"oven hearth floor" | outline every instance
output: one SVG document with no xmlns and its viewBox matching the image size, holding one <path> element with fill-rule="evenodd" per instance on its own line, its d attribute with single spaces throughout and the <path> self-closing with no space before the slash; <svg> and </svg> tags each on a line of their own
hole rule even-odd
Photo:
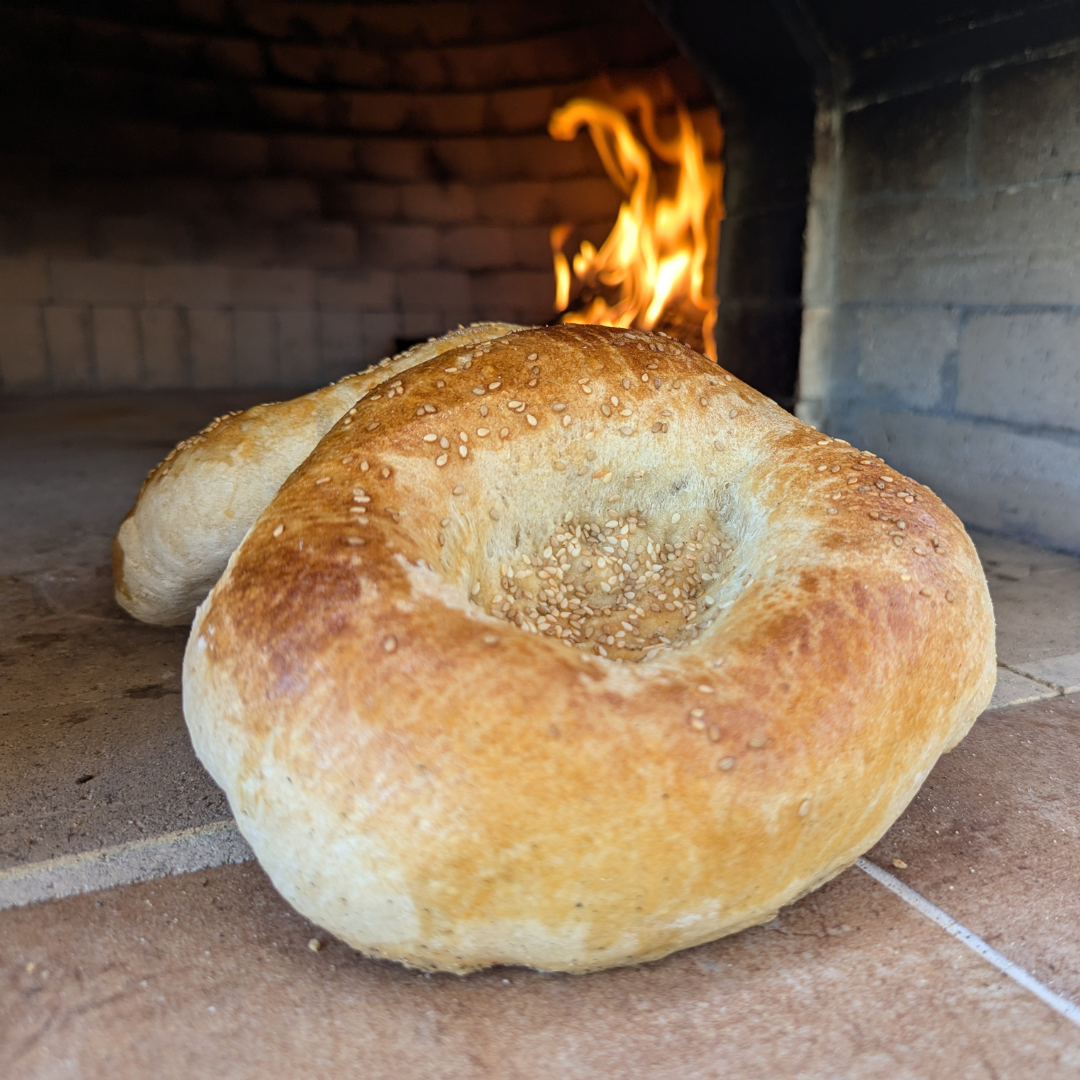
<svg viewBox="0 0 1080 1080">
<path fill-rule="evenodd" d="M 767 925 L 642 967 L 574 978 L 506 968 L 464 978 L 428 976 L 360 957 L 292 912 L 273 890 L 231 825 L 226 802 L 191 753 L 180 711 L 179 674 L 185 632 L 136 625 L 111 603 L 109 541 L 144 475 L 173 444 L 216 414 L 263 398 L 253 391 L 0 401 L 0 892 L 0 1037 L 4 1078 L 255 1076 L 695 1078 L 1076 1077 L 1080 1070 L 1080 790 L 1080 560 L 976 533 L 997 610 L 1000 675 L 994 705 L 955 751 L 942 759 L 911 806 L 867 859 L 910 889 L 901 896 L 856 866 Z M 1005 974 L 969 946 L 963 927 L 1018 968 Z M 963 926 L 950 934 L 931 919 L 935 906 Z"/>
</svg>

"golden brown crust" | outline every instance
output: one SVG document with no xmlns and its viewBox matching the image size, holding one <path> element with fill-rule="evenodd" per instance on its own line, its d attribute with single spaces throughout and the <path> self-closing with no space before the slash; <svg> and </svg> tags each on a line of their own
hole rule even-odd
<svg viewBox="0 0 1080 1080">
<path fill-rule="evenodd" d="M 181 443 L 149 474 L 113 542 L 113 566 L 116 602 L 141 621 L 166 625 L 187 625 L 252 523 L 295 467 L 300 464 L 347 408 L 381 384 L 445 350 L 468 345 L 521 328 L 507 323 L 477 323 L 419 344 L 360 373 L 293 400 L 262 405 L 216 418 L 202 431 Z"/>
<path fill-rule="evenodd" d="M 227 793 L 240 826 L 279 889 L 301 911 L 365 952 L 429 969 L 464 971 L 501 962 L 576 972 L 642 961 L 755 924 L 838 872 L 874 843 L 909 801 L 941 752 L 956 744 L 988 701 L 994 678 L 993 620 L 984 577 L 963 526 L 929 490 L 843 443 L 825 438 L 690 350 L 660 335 L 568 326 L 516 333 L 475 350 L 468 363 L 443 357 L 410 370 L 395 397 L 357 402 L 267 506 L 196 618 L 184 665 L 185 712 L 198 754 Z M 669 603 L 695 621 L 674 632 Z"/>
</svg>

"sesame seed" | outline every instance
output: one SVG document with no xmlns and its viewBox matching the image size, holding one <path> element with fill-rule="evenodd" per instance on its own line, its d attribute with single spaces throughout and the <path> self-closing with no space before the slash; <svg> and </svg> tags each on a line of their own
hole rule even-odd
<svg viewBox="0 0 1080 1080">
<path fill-rule="evenodd" d="M 730 419 L 736 418 L 738 414 L 737 408 L 733 408 L 729 411 L 728 415 Z"/>
<path fill-rule="evenodd" d="M 703 717 L 705 713 L 704 709 L 700 708 L 694 708 L 690 710 L 690 716 L 697 718 Z"/>
<path fill-rule="evenodd" d="M 437 457 L 435 462 L 437 466 L 441 467 L 446 465 L 448 460 L 448 456 L 445 452 Z"/>
<path fill-rule="evenodd" d="M 366 426 L 366 431 L 372 431 L 376 429 L 379 425 L 379 421 L 373 421 Z"/>
<path fill-rule="evenodd" d="M 384 479 L 388 479 L 391 475 L 391 469 L 388 467 L 383 467 L 380 472 L 380 476 Z"/>
<path fill-rule="evenodd" d="M 358 536 L 350 536 L 346 538 L 347 544 L 351 546 L 365 546 L 367 541 L 363 538 Z"/>
<path fill-rule="evenodd" d="M 329 482 L 330 477 L 321 477 L 315 481 L 316 486 L 322 485 Z"/>
<path fill-rule="evenodd" d="M 711 685 L 705 684 L 700 684 L 697 688 L 699 692 L 706 693 L 713 693 L 714 689 Z"/>
<path fill-rule="evenodd" d="M 747 744 L 750 748 L 757 749 L 763 749 L 767 744 L 767 739 L 759 736 L 758 737 L 754 737 L 748 740 Z"/>
<path fill-rule="evenodd" d="M 486 392 L 483 387 L 474 387 L 472 391 L 473 395 L 482 395 Z"/>
<path fill-rule="evenodd" d="M 538 353 L 534 352 L 527 355 L 527 360 L 532 361 L 536 360 L 538 357 Z"/>
<path fill-rule="evenodd" d="M 360 467 L 360 471 L 365 472 L 369 470 L 369 464 L 366 460 L 361 462 Z"/>
<path fill-rule="evenodd" d="M 563 412 L 567 407 L 566 403 L 560 402 L 554 402 L 551 407 L 553 411 L 558 412 Z"/>
<path fill-rule="evenodd" d="M 396 636 L 390 635 L 382 640 L 382 647 L 385 652 L 392 653 L 397 650 L 398 644 Z"/>
<path fill-rule="evenodd" d="M 277 525 L 274 529 L 272 533 L 273 537 L 277 538 L 281 536 L 284 531 L 285 527 L 283 523 Z"/>
<path fill-rule="evenodd" d="M 463 485 L 458 485 L 453 489 L 452 494 L 456 496 L 463 494 L 464 490 Z"/>
<path fill-rule="evenodd" d="M 468 456 L 468 448 L 465 444 L 458 445 L 458 450 L 460 457 L 464 459 Z"/>
<path fill-rule="evenodd" d="M 485 634 L 482 638 L 483 644 L 490 646 L 497 644 L 499 639 L 495 634 Z"/>
<path fill-rule="evenodd" d="M 674 513 L 672 516 L 672 523 L 678 523 L 681 519 L 681 513 Z"/>
<path fill-rule="evenodd" d="M 459 434 L 459 440 L 464 443 L 468 443 L 468 436 L 466 432 L 462 431 Z"/>
<path fill-rule="evenodd" d="M 536 426 L 538 422 L 535 416 L 530 413 L 526 413 L 526 419 L 530 426 Z"/>
<path fill-rule="evenodd" d="M 505 427 L 500 430 L 500 438 L 504 439 L 504 440 L 508 438 L 509 434 L 509 429 Z"/>
<path fill-rule="evenodd" d="M 482 438 L 487 437 L 490 433 L 490 428 L 482 427 L 478 428 L 476 432 L 477 436 Z"/>
<path fill-rule="evenodd" d="M 906 573 L 900 575 L 900 580 L 906 582 L 911 581 L 911 575 Z"/>
<path fill-rule="evenodd" d="M 515 399 L 508 402 L 507 407 L 511 409 L 515 409 L 524 404 L 524 403 Z"/>
<path fill-rule="evenodd" d="M 804 817 L 808 816 L 810 808 L 810 800 L 805 798 L 800 805 L 798 810 L 798 814 L 800 817 Z"/>
<path fill-rule="evenodd" d="M 722 771 L 731 771 L 736 766 L 736 758 L 728 756 L 721 759 L 718 763 L 718 768 Z"/>
<path fill-rule="evenodd" d="M 945 598 L 948 603 L 953 603 L 955 599 L 955 595 L 951 590 L 947 590 L 945 594 Z"/>
<path fill-rule="evenodd" d="M 501 387 L 501 381 L 496 380 L 488 385 L 488 390 L 492 391 L 497 389 Z"/>
<path fill-rule="evenodd" d="M 438 435 L 435 433 L 428 433 L 423 436 L 423 441 L 427 443 L 431 443 L 436 441 L 438 439 Z"/>
</svg>

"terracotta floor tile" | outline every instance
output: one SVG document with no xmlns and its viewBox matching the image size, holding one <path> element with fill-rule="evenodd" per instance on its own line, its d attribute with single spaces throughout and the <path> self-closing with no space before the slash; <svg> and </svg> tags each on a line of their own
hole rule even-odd
<svg viewBox="0 0 1080 1080">
<path fill-rule="evenodd" d="M 420 975 L 393 964 L 366 960 L 332 939 L 317 953 L 307 947 L 316 930 L 284 905 L 255 864 L 247 864 L 0 913 L 0 1044 L 6 1048 L 8 1080 L 235 1077 L 552 1078 L 849 1078 L 853 1080 L 1074 1078 L 1080 1071 L 1080 1032 L 857 870 L 850 871 L 767 926 L 642 967 L 576 978 L 503 968 L 465 978 Z"/>
<path fill-rule="evenodd" d="M 1014 962 L 1019 963 L 1056 992 L 1080 1003 L 1080 791 L 1075 780 L 1080 773 L 1080 695 L 1068 695 L 984 714 L 961 745 L 941 759 L 910 807 L 869 856 L 938 905 Z M 902 870 L 891 865 L 896 857 L 908 865 Z"/>
</svg>

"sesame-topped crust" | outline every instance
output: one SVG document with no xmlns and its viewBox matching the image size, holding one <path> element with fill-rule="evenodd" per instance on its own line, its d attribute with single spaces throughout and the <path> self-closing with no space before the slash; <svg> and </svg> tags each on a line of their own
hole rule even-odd
<svg viewBox="0 0 1080 1080">
<path fill-rule="evenodd" d="M 850 446 L 823 436 L 696 353 L 665 336 L 586 325 L 527 330 L 441 355 L 402 374 L 393 393 L 353 404 L 264 509 L 196 617 L 184 663 L 184 710 L 198 755 L 227 794 L 239 825 L 277 887 L 298 910 L 365 952 L 426 969 L 462 972 L 502 962 L 572 972 L 640 962 L 756 924 L 839 872 L 881 836 L 917 791 L 939 754 L 956 743 L 988 702 L 995 676 L 993 620 L 984 575 L 960 521 L 927 489 Z"/>
<path fill-rule="evenodd" d="M 116 602 L 141 621 L 163 625 L 187 625 L 253 522 L 296 466 L 300 464 L 347 409 L 382 384 L 444 350 L 474 344 L 521 328 L 513 324 L 486 322 L 461 328 L 420 344 L 327 387 L 289 401 L 262 405 L 216 418 L 199 433 L 180 443 L 148 476 L 113 542 L 112 556 Z"/>
</svg>

